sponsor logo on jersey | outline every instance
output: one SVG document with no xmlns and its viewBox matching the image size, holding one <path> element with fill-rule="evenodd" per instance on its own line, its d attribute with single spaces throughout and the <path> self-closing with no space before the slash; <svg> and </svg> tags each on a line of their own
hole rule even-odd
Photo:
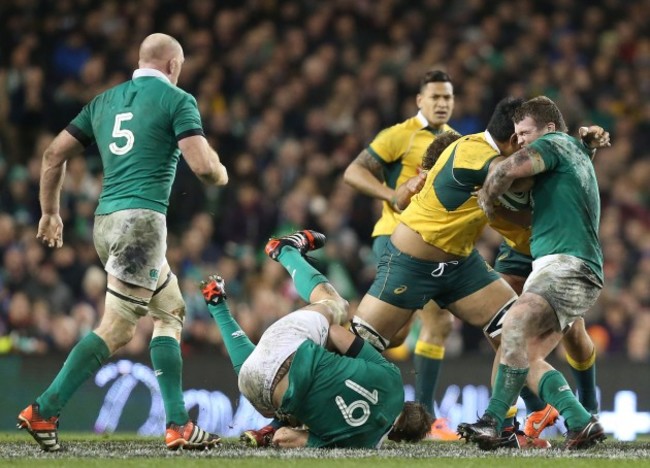
<svg viewBox="0 0 650 468">
<path fill-rule="evenodd" d="M 396 288 L 395 288 L 393 292 L 398 295 L 401 294 L 403 294 L 408 288 L 406 285 L 402 285 Z"/>
<path fill-rule="evenodd" d="M 149 274 L 150 278 L 154 279 L 158 279 L 159 275 L 159 270 L 155 269 L 150 269 Z"/>
</svg>

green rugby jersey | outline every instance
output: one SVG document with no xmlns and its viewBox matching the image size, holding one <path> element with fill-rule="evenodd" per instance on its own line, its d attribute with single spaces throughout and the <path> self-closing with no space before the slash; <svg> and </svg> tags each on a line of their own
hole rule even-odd
<svg viewBox="0 0 650 468">
<path fill-rule="evenodd" d="M 194 135 L 203 135 L 202 125 L 195 98 L 172 84 L 160 71 L 148 69 L 141 69 L 135 71 L 133 79 L 110 89 L 96 96 L 71 122 L 67 130 L 85 146 L 95 141 L 102 159 L 104 179 L 98 206 L 95 213 L 99 215 L 126 209 L 145 208 L 166 214 L 172 185 L 180 155 L 177 142 L 183 138 Z"/>
<path fill-rule="evenodd" d="M 337 355 L 310 341 L 304 341 L 296 351 L 289 373 L 289 385 L 283 399 L 280 411 L 294 416 L 309 427 L 308 447 L 342 447 L 377 448 L 402 410 L 404 403 L 403 383 L 399 369 L 383 357 L 368 343 L 364 343 L 359 354 L 354 358 Z"/>
<path fill-rule="evenodd" d="M 600 216 L 600 199 L 596 175 L 589 153 L 580 141 L 564 133 L 554 132 L 542 136 L 529 145 L 530 149 L 539 153 L 544 160 L 546 171 L 537 175 L 532 192 L 533 207 L 531 249 L 533 258 L 554 254 L 567 254 L 583 259 L 602 281 L 603 277 L 603 257 L 598 235 Z"/>
</svg>

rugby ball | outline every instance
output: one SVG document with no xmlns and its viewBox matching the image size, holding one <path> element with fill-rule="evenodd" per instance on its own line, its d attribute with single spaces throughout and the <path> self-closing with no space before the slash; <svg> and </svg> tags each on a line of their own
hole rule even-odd
<svg viewBox="0 0 650 468">
<path fill-rule="evenodd" d="M 514 192 L 509 190 L 503 194 L 498 198 L 500 205 L 509 210 L 514 211 L 519 211 L 527 209 L 530 207 L 530 192 Z"/>
</svg>

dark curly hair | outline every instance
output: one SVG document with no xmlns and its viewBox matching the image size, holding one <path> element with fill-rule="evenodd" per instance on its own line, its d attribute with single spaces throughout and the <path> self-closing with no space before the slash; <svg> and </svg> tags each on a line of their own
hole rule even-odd
<svg viewBox="0 0 650 468">
<path fill-rule="evenodd" d="M 435 140 L 428 146 L 423 157 L 421 165 L 424 170 L 428 170 L 432 168 L 444 150 L 452 143 L 461 137 L 462 135 L 452 130 L 450 131 L 446 131 L 437 136 Z"/>
<path fill-rule="evenodd" d="M 403 410 L 388 435 L 388 439 L 393 441 L 418 442 L 423 439 L 430 430 L 433 422 L 433 418 L 421 403 L 410 401 L 404 403 Z"/>
</svg>

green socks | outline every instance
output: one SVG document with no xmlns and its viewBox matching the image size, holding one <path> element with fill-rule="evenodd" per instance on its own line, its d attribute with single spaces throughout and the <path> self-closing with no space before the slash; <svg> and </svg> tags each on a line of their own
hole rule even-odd
<svg viewBox="0 0 650 468">
<path fill-rule="evenodd" d="M 246 359 L 248 358 L 255 348 L 255 346 L 249 339 L 232 316 L 225 301 L 216 305 L 208 304 L 208 309 L 215 320 L 222 334 L 223 339 L 234 369 L 237 375 Z"/>
<path fill-rule="evenodd" d="M 528 374 L 528 368 L 521 369 L 513 368 L 504 364 L 500 364 L 498 368 L 491 398 L 485 412 L 495 418 L 498 423 L 498 429 L 500 431 L 509 409 L 516 400 L 524 385 Z"/>
<path fill-rule="evenodd" d="M 61 410 L 73 394 L 87 379 L 93 375 L 110 356 L 109 350 L 105 342 L 96 333 L 92 332 L 87 335 L 73 348 L 55 379 L 43 394 L 36 399 L 41 416 L 48 418 L 58 415 Z"/>
<path fill-rule="evenodd" d="M 576 361 L 567 355 L 566 358 L 577 385 L 579 402 L 591 413 L 595 415 L 598 411 L 598 404 L 596 390 L 596 368 L 595 364 L 596 354 L 595 348 L 589 359 L 583 362 Z"/>
<path fill-rule="evenodd" d="M 175 338 L 167 336 L 159 336 L 152 339 L 150 343 L 150 355 L 155 374 L 158 381 L 165 409 L 167 424 L 172 423 L 183 425 L 189 420 L 189 415 L 185 407 L 182 386 L 182 360 L 179 342 Z"/>
<path fill-rule="evenodd" d="M 435 418 L 434 405 L 433 400 L 440 370 L 444 356 L 444 347 L 431 344 L 421 341 L 417 341 L 414 353 L 414 367 L 416 375 L 415 382 L 415 400 L 423 404 L 429 413 Z"/>
<path fill-rule="evenodd" d="M 545 373 L 540 380 L 539 385 L 539 394 L 542 399 L 557 409 L 564 418 L 567 426 L 570 430 L 574 430 L 584 427 L 589 421 L 591 416 L 577 400 L 563 375 L 558 370 L 553 370 Z"/>
<path fill-rule="evenodd" d="M 327 278 L 307 262 L 297 249 L 289 246 L 284 246 L 277 258 L 284 268 L 288 271 L 292 278 L 298 293 L 304 301 L 309 302 L 311 293 L 318 284 L 328 282 Z"/>
</svg>

